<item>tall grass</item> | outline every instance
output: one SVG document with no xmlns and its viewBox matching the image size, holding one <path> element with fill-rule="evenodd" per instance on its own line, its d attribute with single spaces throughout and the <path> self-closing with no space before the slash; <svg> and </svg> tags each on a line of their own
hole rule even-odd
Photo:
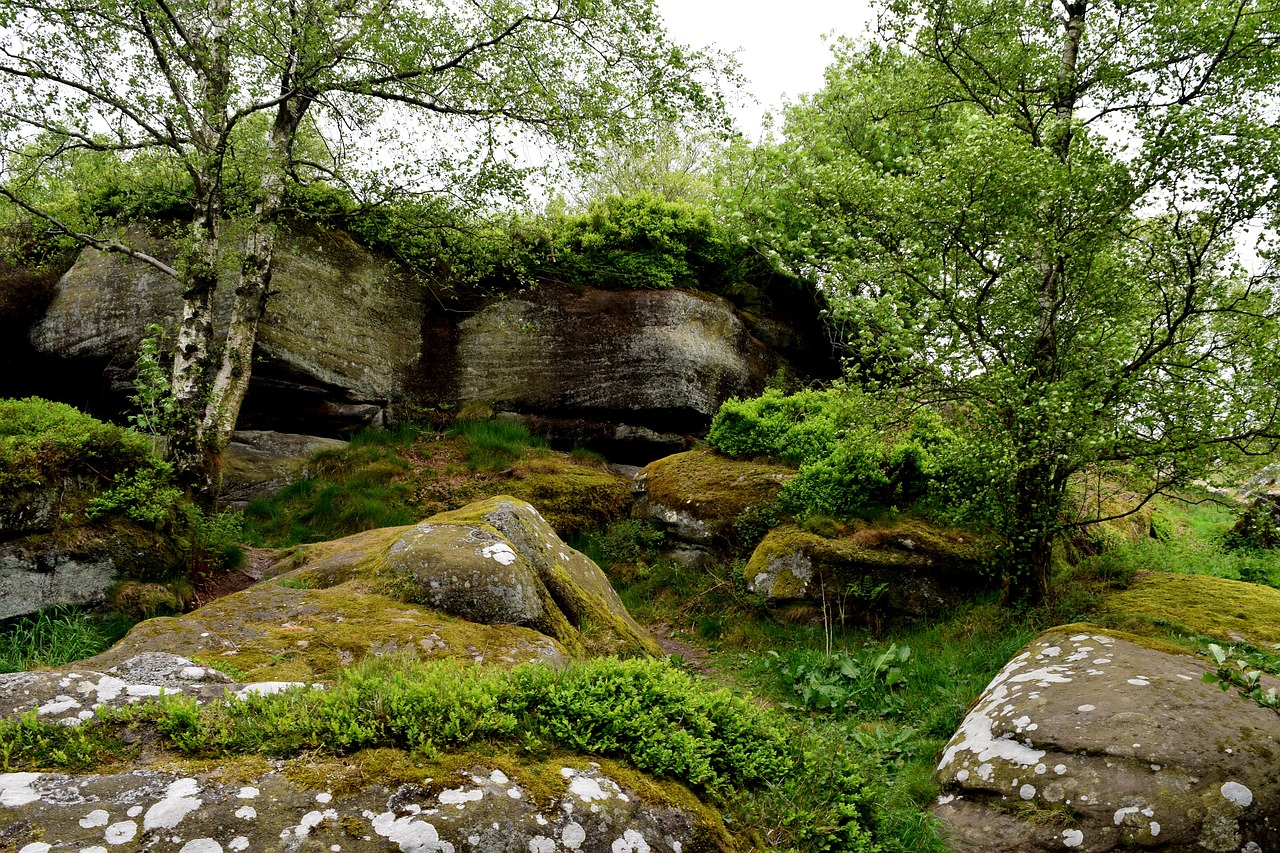
<svg viewBox="0 0 1280 853">
<path fill-rule="evenodd" d="M 72 606 L 59 606 L 28 616 L 18 617 L 0 626 L 0 673 L 18 672 L 32 669 L 55 667 L 93 656 L 103 651 L 126 633 L 132 622 L 123 616 L 99 617 Z"/>
<path fill-rule="evenodd" d="M 527 428 L 519 423 L 505 420 L 485 419 L 460 421 L 448 431 L 448 435 L 461 441 L 467 451 L 467 469 L 474 471 L 500 471 L 511 466 L 529 453 L 547 447 L 546 441 L 540 437 L 531 435 Z"/>
</svg>

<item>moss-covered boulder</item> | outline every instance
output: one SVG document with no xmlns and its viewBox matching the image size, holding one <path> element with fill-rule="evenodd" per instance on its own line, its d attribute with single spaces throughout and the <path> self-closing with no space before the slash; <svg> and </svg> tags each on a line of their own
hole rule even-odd
<svg viewBox="0 0 1280 853">
<path fill-rule="evenodd" d="M 935 614 L 969 596 L 989 582 L 989 566 L 997 543 L 965 531 L 942 528 L 914 517 L 899 517 L 891 521 L 844 524 L 833 538 L 786 524 L 769 532 L 753 553 L 743 573 L 749 588 L 774 602 L 835 600 L 882 615 L 921 617 Z"/>
<path fill-rule="evenodd" d="M 298 758 L 276 763 L 257 758 L 226 762 L 155 762 L 125 770 L 70 776 L 52 773 L 0 773 L 0 848 L 38 853 L 67 850 L 150 849 L 206 853 L 255 850 L 415 851 L 419 853 L 451 853 L 464 850 L 605 853 L 632 851 L 708 853 L 735 849 L 720 820 L 677 785 L 663 785 L 675 793 L 667 796 L 650 780 L 618 766 L 574 760 L 522 763 L 457 757 L 434 760 L 383 748 L 328 761 Z"/>
<path fill-rule="evenodd" d="M 600 466 L 576 463 L 572 458 L 557 454 L 548 454 L 525 459 L 514 466 L 513 476 L 504 487 L 507 492 L 532 504 L 560 536 L 565 537 L 606 527 L 610 521 L 628 513 L 634 500 L 630 480 Z"/>
<path fill-rule="evenodd" d="M 140 524 L 121 511 L 95 511 L 92 503 L 120 481 L 155 472 L 149 440 L 130 430 L 92 418 L 67 405 L 36 398 L 0 401 L 0 619 L 31 613 L 58 604 L 100 602 L 120 578 L 160 579 L 177 571 L 182 558 L 171 537 L 158 535 L 153 524 Z"/>
<path fill-rule="evenodd" d="M 401 601 L 420 604 L 472 621 L 506 623 L 533 628 L 557 640 L 572 654 L 605 653 L 660 655 L 658 645 L 633 621 L 601 570 L 585 556 L 565 544 L 531 504 L 508 496 L 499 496 L 434 516 L 415 526 L 369 531 L 343 539 L 301 547 L 272 570 L 289 572 L 277 581 L 329 587 L 355 580 L 371 583 Z"/>
<path fill-rule="evenodd" d="M 743 536 L 739 528 L 759 526 L 762 515 L 767 515 L 783 486 L 795 476 L 794 468 L 774 462 L 736 460 L 707 449 L 699 449 L 666 457 L 650 463 L 634 480 L 637 499 L 632 515 L 655 523 L 663 528 L 673 546 L 672 556 L 684 563 L 694 565 L 716 558 L 717 554 L 737 544 Z"/>
<path fill-rule="evenodd" d="M 1280 714 L 1200 680 L 1209 667 L 1199 658 L 1175 654 L 1090 626 L 1072 626 L 1042 633 L 1006 665 L 985 690 L 944 750 L 937 772 L 943 791 L 934 809 L 957 853 L 1025 853 L 1032 851 L 1143 849 L 1192 853 L 1273 850 L 1280 841 L 1280 780 L 1275 771 L 1280 754 Z"/>
<path fill-rule="evenodd" d="M 1280 590 L 1257 584 L 1200 575 L 1186 575 L 1153 572 L 1140 574 L 1125 589 L 1109 594 L 1101 606 L 1110 624 L 1116 624 L 1131 632 L 1163 634 L 1170 623 L 1187 632 L 1216 638 L 1226 643 L 1243 641 L 1262 648 L 1268 648 L 1280 643 Z"/>
</svg>

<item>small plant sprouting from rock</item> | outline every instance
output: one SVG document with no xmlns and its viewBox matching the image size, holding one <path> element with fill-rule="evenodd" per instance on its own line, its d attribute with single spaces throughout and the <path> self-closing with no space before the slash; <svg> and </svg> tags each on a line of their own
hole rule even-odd
<svg viewBox="0 0 1280 853">
<path fill-rule="evenodd" d="M 1215 672 L 1207 672 L 1202 677 L 1203 682 L 1212 684 L 1216 683 L 1224 693 L 1235 686 L 1242 698 L 1252 700 L 1261 706 L 1280 712 L 1280 696 L 1275 686 L 1264 691 L 1261 682 L 1262 672 L 1258 670 L 1249 670 L 1246 661 L 1240 659 L 1230 660 L 1229 651 L 1216 644 L 1209 644 L 1208 649 L 1215 662 L 1216 668 Z"/>
<path fill-rule="evenodd" d="M 156 324 L 149 324 L 146 328 L 148 336 L 140 342 L 136 366 L 137 374 L 134 384 L 136 393 L 129 398 L 138 412 L 129 416 L 129 420 L 138 431 L 150 437 L 153 453 L 159 454 L 165 438 L 172 428 L 176 412 L 176 404 L 171 391 L 169 371 L 165 365 L 163 357 L 167 348 L 167 334 L 164 328 Z"/>
</svg>

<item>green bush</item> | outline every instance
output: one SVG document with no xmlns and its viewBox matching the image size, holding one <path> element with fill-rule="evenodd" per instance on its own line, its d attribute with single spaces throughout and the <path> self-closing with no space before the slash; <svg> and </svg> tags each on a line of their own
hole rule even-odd
<svg viewBox="0 0 1280 853">
<path fill-rule="evenodd" d="M 97 420 L 67 405 L 33 397 L 0 400 L 0 499 L 13 497 L 22 490 L 65 477 L 85 477 L 108 482 L 117 474 L 128 476 L 134 471 L 150 467 L 152 458 L 148 441 L 132 431 Z"/>
<path fill-rule="evenodd" d="M 906 429 L 885 432 L 875 427 L 876 413 L 864 397 L 849 390 L 803 391 L 789 395 L 770 388 L 761 397 L 745 400 L 734 398 L 724 403 L 712 422 L 707 441 L 719 451 L 738 458 L 767 457 L 798 465 L 797 476 L 784 487 L 778 498 L 779 509 L 800 517 L 820 513 L 842 518 L 862 514 L 880 507 L 909 505 L 923 496 L 946 469 L 939 460 L 957 439 L 934 412 L 916 412 Z"/>
</svg>

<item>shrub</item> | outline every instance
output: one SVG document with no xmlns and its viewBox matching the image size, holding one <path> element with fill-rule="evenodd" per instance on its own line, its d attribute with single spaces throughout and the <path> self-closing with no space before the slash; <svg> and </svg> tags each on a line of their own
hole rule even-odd
<svg viewBox="0 0 1280 853">
<path fill-rule="evenodd" d="M 957 439 L 935 412 L 916 412 L 906 429 L 882 431 L 876 427 L 877 414 L 865 397 L 849 390 L 803 391 L 788 396 L 772 388 L 756 399 L 726 401 L 713 420 L 707 441 L 719 451 L 738 458 L 765 456 L 799 466 L 797 476 L 784 487 L 778 498 L 779 509 L 803 517 L 816 512 L 838 517 L 858 515 L 879 507 L 907 505 L 919 499 L 945 471 L 940 459 Z"/>
<path fill-rule="evenodd" d="M 35 397 L 0 400 L 0 498 L 12 497 L 22 490 L 65 477 L 86 477 L 106 482 L 117 474 L 126 474 L 152 465 L 149 444 L 144 438 L 126 429 L 97 420 L 67 405 Z"/>
</svg>

